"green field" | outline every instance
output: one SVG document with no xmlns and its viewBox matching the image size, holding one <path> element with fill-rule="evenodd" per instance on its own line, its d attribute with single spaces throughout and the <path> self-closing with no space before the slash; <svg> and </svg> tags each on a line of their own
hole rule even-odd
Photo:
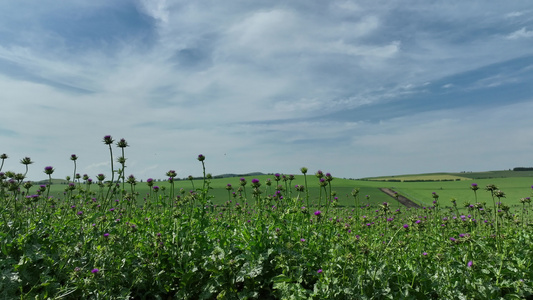
<svg viewBox="0 0 533 300">
<path fill-rule="evenodd" d="M 354 206 L 354 201 L 351 193 L 354 188 L 359 188 L 359 198 L 362 204 L 378 205 L 384 202 L 394 202 L 394 199 L 381 192 L 379 188 L 390 188 L 405 196 L 421 206 L 430 206 L 433 200 L 432 193 L 436 192 L 439 196 L 441 207 L 451 206 L 450 199 L 454 198 L 461 207 L 463 203 L 476 203 L 476 198 L 470 187 L 472 183 L 477 183 L 480 188 L 477 192 L 477 201 L 491 203 L 490 193 L 484 190 L 485 186 L 489 184 L 494 184 L 506 194 L 504 201 L 507 205 L 514 206 L 519 205 L 520 198 L 532 196 L 533 177 L 516 177 L 520 175 L 526 175 L 530 172 L 498 171 L 473 173 L 468 176 L 484 179 L 472 179 L 464 177 L 460 180 L 448 180 L 457 176 L 443 173 L 433 174 L 408 175 L 392 177 L 382 177 L 373 179 L 357 180 L 335 178 L 332 182 L 332 191 L 336 192 L 339 206 Z M 214 178 L 210 182 L 212 188 L 209 193 L 214 197 L 212 201 L 216 204 L 222 204 L 228 200 L 227 184 L 231 184 L 235 189 L 239 187 L 241 177 Z M 247 188 L 248 198 L 251 198 L 250 182 L 256 177 L 261 183 L 261 190 L 265 193 L 274 192 L 276 183 L 273 175 L 243 176 L 248 183 Z M 320 191 L 317 178 L 313 175 L 307 176 L 310 199 L 310 203 L 317 203 L 320 196 Z M 203 181 L 198 179 L 192 182 L 188 180 L 181 180 L 175 181 L 175 195 L 182 188 L 187 192 L 194 188 L 201 188 Z M 295 197 L 299 194 L 293 186 L 305 184 L 304 175 L 295 175 L 295 179 L 291 183 L 287 182 L 287 186 L 291 191 L 291 195 Z M 139 193 L 138 200 L 142 202 L 151 189 L 144 182 L 136 184 L 135 191 Z M 52 184 L 51 194 L 61 196 L 67 184 Z M 167 196 L 170 192 L 171 184 L 166 181 L 160 181 L 153 184 L 164 188 L 160 193 Z M 272 181 L 272 185 L 269 189 L 264 183 L 269 177 Z M 392 178 L 403 178 L 407 180 L 401 182 L 389 181 Z M 92 184 L 91 191 L 98 191 L 98 185 Z M 130 187 L 127 183 L 125 187 L 126 191 L 130 191 Z M 282 180 L 278 182 L 285 187 L 285 183 Z M 301 193 L 300 198 L 304 198 L 305 194 Z"/>
</svg>

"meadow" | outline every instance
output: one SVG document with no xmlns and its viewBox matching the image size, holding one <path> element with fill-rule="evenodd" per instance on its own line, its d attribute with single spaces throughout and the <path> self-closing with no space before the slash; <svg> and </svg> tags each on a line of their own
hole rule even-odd
<svg viewBox="0 0 533 300">
<path fill-rule="evenodd" d="M 108 175 L 86 176 L 76 174 L 76 155 L 72 155 L 74 173 L 64 184 L 53 178 L 54 169 L 51 165 L 42 171 L 49 179 L 36 185 L 24 180 L 33 161 L 27 157 L 20 160 L 24 172 L 2 170 L 7 155 L 1 155 L 0 180 L 1 217 L 0 222 L 0 297 L 6 299 L 355 299 L 533 299 L 533 218 L 530 200 L 533 177 L 457 175 L 427 178 L 371 178 L 362 180 L 342 179 L 318 170 L 310 171 L 303 167 L 294 174 L 275 174 L 214 178 L 207 172 L 209 158 L 200 154 L 196 158 L 204 176 L 200 178 L 179 178 L 173 170 L 153 176 L 168 178 L 164 181 L 147 180 L 140 182 L 132 175 L 124 175 L 127 141 L 105 136 L 103 142 L 110 154 L 111 168 Z M 406 208 L 380 191 L 381 186 L 390 188 L 419 204 L 420 208 Z M 118 149 L 121 156 L 112 155 Z"/>
</svg>

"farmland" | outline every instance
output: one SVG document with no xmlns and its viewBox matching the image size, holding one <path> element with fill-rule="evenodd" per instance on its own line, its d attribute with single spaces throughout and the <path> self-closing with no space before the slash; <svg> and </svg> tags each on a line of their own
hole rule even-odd
<svg viewBox="0 0 533 300">
<path fill-rule="evenodd" d="M 87 177 L 65 183 L 51 179 L 55 169 L 47 166 L 44 171 L 50 177 L 41 184 L 26 183 L 21 173 L 2 171 L 0 197 L 2 204 L 0 224 L 1 253 L 0 266 L 0 297 L 8 299 L 104 299 L 461 299 L 531 299 L 533 295 L 533 264 L 533 212 L 531 206 L 531 177 L 471 177 L 455 175 L 410 176 L 411 180 L 369 179 L 356 180 L 336 178 L 331 174 L 317 170 L 309 171 L 304 167 L 293 174 L 269 174 L 219 178 L 213 178 L 207 173 L 209 158 L 200 154 L 196 159 L 204 174 L 201 179 L 178 180 L 175 171 L 167 172 L 168 181 L 139 180 L 111 171 L 107 183 L 102 176 L 94 181 Z M 389 188 L 419 204 L 420 208 L 406 208 L 379 190 L 381 186 Z M 111 148 L 115 141 L 107 135 L 103 142 Z M 21 162 L 27 169 L 32 160 L 24 158 Z"/>
</svg>

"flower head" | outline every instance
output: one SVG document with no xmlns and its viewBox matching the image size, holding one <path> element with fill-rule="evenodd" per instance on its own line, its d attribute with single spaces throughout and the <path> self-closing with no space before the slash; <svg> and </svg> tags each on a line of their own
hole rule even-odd
<svg viewBox="0 0 533 300">
<path fill-rule="evenodd" d="M 205 156 L 201 154 L 199 154 L 197 159 L 200 161 L 204 161 L 205 160 Z"/>
<path fill-rule="evenodd" d="M 129 146 L 127 142 L 123 137 L 122 139 L 119 139 L 121 140 L 117 142 L 117 147 L 122 148 L 128 147 Z"/>
<path fill-rule="evenodd" d="M 111 145 L 114 141 L 112 137 L 110 136 L 112 135 L 108 135 L 104 136 L 103 140 L 104 144 L 109 145 Z"/>
<path fill-rule="evenodd" d="M 20 162 L 25 165 L 33 164 L 33 161 L 30 160 L 32 159 L 28 157 L 24 157 Z"/>
<path fill-rule="evenodd" d="M 44 169 L 44 173 L 48 175 L 49 175 L 53 174 L 54 170 L 55 169 L 51 166 L 46 166 Z"/>
<path fill-rule="evenodd" d="M 91 273 L 95 274 L 99 272 L 99 269 L 97 268 L 95 268 L 91 270 Z"/>
<path fill-rule="evenodd" d="M 314 211 L 316 212 L 314 213 L 316 216 L 320 216 L 321 215 L 321 211 L 320 210 L 316 210 L 318 211 Z"/>
</svg>

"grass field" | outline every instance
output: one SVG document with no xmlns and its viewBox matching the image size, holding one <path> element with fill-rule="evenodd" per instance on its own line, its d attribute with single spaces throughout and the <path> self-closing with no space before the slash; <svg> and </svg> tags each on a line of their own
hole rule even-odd
<svg viewBox="0 0 533 300">
<path fill-rule="evenodd" d="M 337 194 L 339 206 L 353 206 L 354 202 L 351 193 L 354 188 L 358 188 L 361 201 L 366 204 L 378 205 L 386 201 L 395 201 L 378 189 L 384 187 L 393 189 L 421 206 L 431 206 L 433 199 L 431 193 L 435 192 L 439 195 L 442 206 L 451 206 L 450 198 L 456 199 L 458 204 L 469 203 L 476 203 L 476 198 L 469 186 L 473 183 L 477 183 L 481 189 L 477 193 L 477 201 L 490 203 L 492 199 L 489 193 L 483 190 L 486 185 L 494 184 L 506 194 L 504 202 L 512 206 L 520 205 L 520 198 L 529 197 L 532 193 L 533 177 L 499 177 L 488 178 L 488 174 L 511 175 L 523 175 L 528 172 L 499 171 L 495 172 L 475 173 L 475 177 L 481 176 L 485 179 L 466 179 L 447 181 L 457 176 L 451 176 L 431 174 L 400 176 L 393 178 L 410 178 L 406 181 L 400 182 L 390 182 L 385 179 L 373 180 L 356 180 L 336 178 L 331 182 L 332 190 Z M 262 184 L 261 189 L 265 192 L 274 191 L 276 183 L 273 175 L 258 175 L 254 176 L 234 177 L 212 179 L 210 195 L 214 196 L 213 203 L 220 205 L 228 200 L 227 184 L 231 184 L 236 189 L 240 184 L 240 178 L 244 178 L 249 183 L 256 177 Z M 307 177 L 310 199 L 311 203 L 317 203 L 320 195 L 318 180 L 313 174 Z M 179 189 L 183 188 L 187 192 L 202 185 L 202 180 L 197 179 L 192 181 L 186 180 L 175 181 L 175 193 L 179 195 Z M 295 179 L 291 182 L 287 182 L 287 188 L 291 190 L 291 195 L 298 196 L 295 185 L 305 185 L 304 175 L 294 175 Z M 138 200 L 142 202 L 151 189 L 144 182 L 136 184 L 135 191 L 139 193 Z M 52 185 L 51 194 L 61 195 L 67 185 L 57 183 Z M 168 194 L 171 186 L 168 181 L 160 181 L 153 184 L 164 188 L 161 194 Z M 264 184 L 267 179 L 273 180 L 270 189 Z M 447 179 L 443 181 L 429 181 L 428 178 Z M 98 190 L 98 185 L 91 185 L 93 191 Z M 285 187 L 285 183 L 281 179 L 278 183 Z M 130 191 L 130 186 L 126 184 L 126 190 Z M 419 181 L 414 181 L 416 177 Z"/>
</svg>

